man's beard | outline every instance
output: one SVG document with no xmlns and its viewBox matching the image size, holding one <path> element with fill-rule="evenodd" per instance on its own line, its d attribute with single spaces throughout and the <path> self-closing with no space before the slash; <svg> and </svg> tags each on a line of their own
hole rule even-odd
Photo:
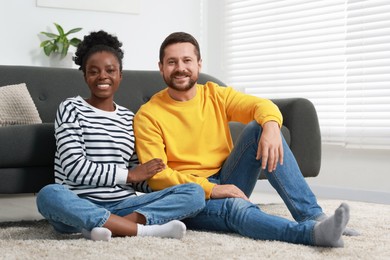
<svg viewBox="0 0 390 260">
<path fill-rule="evenodd" d="M 190 90 L 191 88 L 195 86 L 197 79 L 193 79 L 191 74 L 175 73 L 175 74 L 169 77 L 163 77 L 165 82 L 168 86 L 169 87 L 177 91 L 182 91 L 184 92 Z M 174 78 L 172 78 L 178 75 L 180 76 L 183 75 L 187 75 L 189 80 L 188 83 L 184 85 L 180 85 L 180 86 L 174 82 Z"/>
</svg>

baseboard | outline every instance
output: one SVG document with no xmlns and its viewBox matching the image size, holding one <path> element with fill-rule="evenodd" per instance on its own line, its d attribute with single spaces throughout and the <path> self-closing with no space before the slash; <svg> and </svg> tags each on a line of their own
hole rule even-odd
<svg viewBox="0 0 390 260">
<path fill-rule="evenodd" d="M 348 200 L 366 202 L 384 204 L 390 205 L 390 192 L 375 191 L 356 189 L 336 187 L 316 185 L 309 185 L 318 198 L 329 199 L 333 199 Z M 263 192 L 277 194 L 271 185 L 266 181 L 260 180 L 262 181 L 258 181 L 255 187 L 255 192 Z"/>
</svg>

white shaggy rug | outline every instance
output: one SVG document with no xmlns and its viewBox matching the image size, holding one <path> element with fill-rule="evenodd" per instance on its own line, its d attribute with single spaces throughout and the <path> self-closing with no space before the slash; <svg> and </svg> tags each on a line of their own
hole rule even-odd
<svg viewBox="0 0 390 260">
<path fill-rule="evenodd" d="M 84 239 L 79 235 L 62 235 L 55 233 L 51 227 L 45 220 L 18 222 L 8 222 L 0 223 L 0 259 L 81 259 L 85 260 L 106 259 L 211 259 L 319 259 L 390 259 L 390 205 L 375 204 L 350 201 L 351 215 L 349 226 L 361 232 L 361 236 L 351 237 L 344 236 L 345 248 L 326 248 L 297 245 L 274 241 L 258 241 L 246 238 L 233 234 L 224 234 L 208 232 L 187 231 L 186 235 L 182 240 L 155 238 L 151 237 L 145 238 L 134 237 L 114 238 L 109 242 L 96 242 Z M 263 210 L 269 213 L 291 218 L 284 204 L 268 204 L 260 205 Z M 331 214 L 339 205 L 341 201 L 329 200 L 321 200 L 320 204 L 327 214 Z"/>
</svg>

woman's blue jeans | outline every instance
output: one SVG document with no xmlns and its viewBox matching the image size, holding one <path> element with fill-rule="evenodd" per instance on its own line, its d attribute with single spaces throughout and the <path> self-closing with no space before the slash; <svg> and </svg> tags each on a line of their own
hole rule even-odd
<svg viewBox="0 0 390 260">
<path fill-rule="evenodd" d="M 283 137 L 284 161 L 283 165 L 278 165 L 276 171 L 265 173 L 268 180 L 281 197 L 296 221 L 291 221 L 287 219 L 265 213 L 256 205 L 241 198 L 211 199 L 206 201 L 206 207 L 196 216 L 185 220 L 186 225 L 192 229 L 209 230 L 238 233 L 247 237 L 264 240 L 277 240 L 300 244 L 314 245 L 313 230 L 315 223 L 314 219 L 323 214 L 323 212 L 316 199 L 302 175 L 297 163 L 289 147 Z M 262 129 L 257 122 L 253 121 L 245 127 L 232 152 L 223 165 L 220 171 L 209 178 L 210 181 L 219 184 L 233 184 L 240 188 L 249 198 L 261 173 L 261 160 L 256 160 L 256 154 Z"/>
<path fill-rule="evenodd" d="M 120 201 L 110 202 L 99 202 L 79 197 L 73 192 L 64 186 L 59 184 L 50 184 L 41 189 L 37 197 L 37 206 L 39 211 L 53 226 L 55 230 L 61 233 L 79 233 L 82 229 L 91 230 L 95 227 L 103 226 L 109 217 L 111 213 L 120 216 L 125 216 L 134 212 L 142 214 L 146 219 L 146 224 L 150 225 L 155 224 L 163 224 L 175 219 L 179 220 L 196 215 L 200 211 L 205 207 L 205 198 L 203 189 L 199 185 L 190 183 L 175 186 L 159 191 L 130 197 Z"/>
</svg>

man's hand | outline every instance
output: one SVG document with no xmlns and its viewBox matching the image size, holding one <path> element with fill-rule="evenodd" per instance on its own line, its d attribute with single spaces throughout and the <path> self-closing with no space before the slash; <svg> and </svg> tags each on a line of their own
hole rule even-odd
<svg viewBox="0 0 390 260">
<path fill-rule="evenodd" d="M 259 141 L 257 154 L 256 155 L 256 160 L 262 160 L 262 166 L 261 164 L 262 169 L 268 168 L 269 172 L 275 171 L 278 161 L 282 166 L 283 162 L 283 149 L 281 133 L 280 128 L 277 122 L 273 121 L 269 121 L 263 125 L 263 132 Z"/>
<path fill-rule="evenodd" d="M 225 184 L 223 185 L 215 185 L 212 190 L 211 194 L 211 198 L 215 199 L 222 198 L 241 198 L 249 201 L 248 197 L 237 187 L 234 185 L 229 184 Z"/>
<path fill-rule="evenodd" d="M 165 169 L 167 167 L 161 159 L 153 159 L 143 164 L 141 164 L 134 168 L 129 170 L 128 172 L 127 183 L 135 183 L 143 181 L 148 179 L 153 176 L 157 173 Z"/>
</svg>

